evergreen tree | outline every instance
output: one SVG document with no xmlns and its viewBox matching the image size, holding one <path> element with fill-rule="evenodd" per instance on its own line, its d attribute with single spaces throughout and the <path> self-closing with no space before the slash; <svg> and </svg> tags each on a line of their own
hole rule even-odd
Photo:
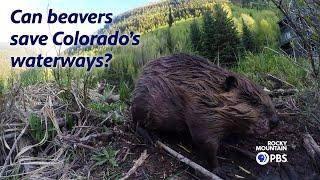
<svg viewBox="0 0 320 180">
<path fill-rule="evenodd" d="M 252 33 L 249 29 L 247 25 L 246 24 L 242 18 L 243 29 L 242 27 L 243 32 L 242 39 L 242 46 L 247 50 L 253 52 L 255 49 L 255 44 L 254 37 Z"/>
<path fill-rule="evenodd" d="M 201 32 L 198 24 L 195 19 L 194 19 L 190 26 L 190 37 L 193 48 L 195 51 L 199 51 L 200 53 L 201 49 L 201 42 L 200 44 L 201 38 Z"/>
<path fill-rule="evenodd" d="M 228 66 L 234 64 L 236 60 L 236 56 L 240 42 L 239 37 L 238 39 L 236 28 L 232 19 L 228 17 L 228 12 L 224 11 L 221 5 L 215 5 L 215 15 L 213 20 L 211 24 L 209 23 L 208 27 L 206 27 L 206 22 L 204 22 L 204 31 L 206 31 L 205 36 L 204 46 L 206 47 L 206 52 L 209 56 L 210 59 L 219 64 L 227 65 Z M 210 45 L 206 45 L 206 43 L 210 43 Z M 206 28 L 211 28 L 207 31 Z"/>
<path fill-rule="evenodd" d="M 172 13 L 171 7 L 169 7 L 169 12 L 168 19 L 168 23 L 169 27 L 171 27 L 174 21 Z"/>
<path fill-rule="evenodd" d="M 203 18 L 203 28 L 201 40 L 202 48 L 201 47 L 202 53 L 200 53 L 207 57 L 211 59 L 215 58 L 214 57 L 211 51 L 212 51 L 212 42 L 214 38 L 213 33 L 213 17 L 211 13 L 207 11 L 207 12 L 204 13 Z"/>
<path fill-rule="evenodd" d="M 171 32 L 170 30 L 171 30 L 170 26 L 167 30 L 166 41 L 167 39 L 167 45 L 168 49 L 171 54 L 173 53 L 173 48 L 174 50 L 173 44 Z"/>
</svg>

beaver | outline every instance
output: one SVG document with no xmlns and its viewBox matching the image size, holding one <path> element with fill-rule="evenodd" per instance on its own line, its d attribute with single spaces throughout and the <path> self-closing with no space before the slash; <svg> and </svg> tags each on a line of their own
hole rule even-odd
<svg viewBox="0 0 320 180">
<path fill-rule="evenodd" d="M 185 54 L 176 54 L 171 56 L 159 58 L 150 62 L 143 68 L 143 72 L 136 84 L 133 94 L 131 110 L 133 120 L 137 125 L 149 131 L 151 130 L 174 133 L 188 133 L 191 137 L 194 144 L 206 152 L 210 169 L 212 170 L 218 165 L 216 156 L 220 140 L 225 137 L 231 134 L 263 134 L 269 131 L 271 124 L 275 124 L 278 122 L 275 109 L 270 97 L 259 87 L 246 78 L 236 73 L 224 69 L 214 64 L 202 57 Z"/>
</svg>

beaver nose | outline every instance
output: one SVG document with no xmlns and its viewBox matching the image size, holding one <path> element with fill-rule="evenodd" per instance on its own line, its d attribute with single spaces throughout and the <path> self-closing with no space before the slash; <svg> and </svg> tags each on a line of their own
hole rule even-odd
<svg viewBox="0 0 320 180">
<path fill-rule="evenodd" d="M 277 114 L 273 114 L 271 119 L 270 122 L 270 127 L 272 128 L 278 125 L 279 123 L 279 121 L 276 115 Z"/>
</svg>

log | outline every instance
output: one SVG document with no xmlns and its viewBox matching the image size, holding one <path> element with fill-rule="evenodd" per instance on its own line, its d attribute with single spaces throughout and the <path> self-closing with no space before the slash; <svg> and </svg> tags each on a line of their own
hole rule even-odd
<svg viewBox="0 0 320 180">
<path fill-rule="evenodd" d="M 194 169 L 201 173 L 205 176 L 213 180 L 223 180 L 220 177 L 212 173 L 206 169 L 194 162 L 180 154 L 164 144 L 162 142 L 158 141 L 155 143 L 160 147 L 162 148 L 170 154 L 176 158 L 180 161 L 188 165 Z"/>
</svg>

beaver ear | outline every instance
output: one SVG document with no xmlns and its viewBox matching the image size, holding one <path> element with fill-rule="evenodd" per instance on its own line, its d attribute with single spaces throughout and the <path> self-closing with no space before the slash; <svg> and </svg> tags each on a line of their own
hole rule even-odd
<svg viewBox="0 0 320 180">
<path fill-rule="evenodd" d="M 233 88 L 236 87 L 237 83 L 237 78 L 234 76 L 228 76 L 225 81 L 224 85 L 225 91 L 229 91 Z"/>
</svg>

